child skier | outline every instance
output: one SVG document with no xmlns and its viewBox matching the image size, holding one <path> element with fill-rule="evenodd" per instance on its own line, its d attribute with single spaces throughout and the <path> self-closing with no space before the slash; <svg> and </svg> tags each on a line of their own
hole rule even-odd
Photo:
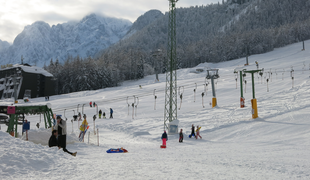
<svg viewBox="0 0 310 180">
<path fill-rule="evenodd" d="M 81 131 L 79 136 L 80 140 L 80 141 L 84 139 L 85 131 L 87 130 L 88 124 L 87 119 L 86 121 L 86 116 L 85 113 L 83 117 L 84 119 L 80 127 L 80 129 Z"/>
<path fill-rule="evenodd" d="M 103 113 L 103 119 L 106 119 L 105 115 L 106 115 L 104 111 Z"/>
<path fill-rule="evenodd" d="M 190 136 L 189 137 L 191 138 L 193 136 L 197 137 L 195 135 L 195 127 L 193 123 L 192 125 L 192 130 L 191 128 L 192 131 Z"/>
<path fill-rule="evenodd" d="M 168 139 L 168 137 L 165 130 L 164 133 L 163 133 L 161 138 L 162 140 L 162 145 L 165 146 L 166 146 L 166 142 Z"/>
<path fill-rule="evenodd" d="M 179 141 L 180 143 L 183 142 L 183 135 L 182 130 L 181 128 L 179 135 Z"/>
<path fill-rule="evenodd" d="M 196 138 L 197 140 L 198 136 L 202 139 L 202 137 L 200 135 L 200 131 L 201 127 L 197 126 L 196 133 Z"/>
<path fill-rule="evenodd" d="M 89 104 L 90 106 L 91 107 L 92 107 L 92 103 L 91 100 Z"/>
</svg>

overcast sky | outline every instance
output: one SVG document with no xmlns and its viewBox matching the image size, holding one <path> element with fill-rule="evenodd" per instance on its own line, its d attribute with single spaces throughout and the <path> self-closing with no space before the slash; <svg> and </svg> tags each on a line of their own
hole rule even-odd
<svg viewBox="0 0 310 180">
<path fill-rule="evenodd" d="M 0 0 L 0 40 L 12 43 L 17 35 L 22 32 L 25 26 L 33 23 L 36 21 L 44 21 L 52 25 L 67 22 L 71 20 L 81 20 L 86 14 L 95 13 L 99 15 L 103 14 L 109 16 L 126 19 L 134 22 L 139 16 L 152 9 L 158 9 L 164 13 L 168 11 L 169 7 L 169 0 Z M 205 5 L 218 2 L 220 0 L 180 0 L 177 3 L 177 7 L 188 7 L 198 5 Z"/>
</svg>

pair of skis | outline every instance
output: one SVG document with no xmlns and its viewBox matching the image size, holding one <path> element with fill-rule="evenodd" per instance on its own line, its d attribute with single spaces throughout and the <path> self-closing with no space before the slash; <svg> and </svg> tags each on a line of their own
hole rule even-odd
<svg viewBox="0 0 310 180">
<path fill-rule="evenodd" d="M 89 128 L 89 126 L 87 126 L 87 128 L 83 131 L 81 131 L 79 137 L 79 141 L 81 141 L 82 142 L 86 133 Z"/>
</svg>

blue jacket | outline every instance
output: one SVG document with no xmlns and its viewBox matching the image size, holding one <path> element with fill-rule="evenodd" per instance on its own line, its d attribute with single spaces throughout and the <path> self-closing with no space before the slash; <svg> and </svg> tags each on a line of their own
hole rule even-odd
<svg viewBox="0 0 310 180">
<path fill-rule="evenodd" d="M 162 135 L 161 139 L 166 138 L 167 141 L 168 139 L 168 137 L 165 131 Z"/>
<path fill-rule="evenodd" d="M 111 108 L 110 111 L 111 115 L 113 112 L 113 110 Z"/>
</svg>

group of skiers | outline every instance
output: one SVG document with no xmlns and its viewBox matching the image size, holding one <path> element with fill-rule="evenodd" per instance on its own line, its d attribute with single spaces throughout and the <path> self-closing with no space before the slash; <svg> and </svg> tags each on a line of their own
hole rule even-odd
<svg viewBox="0 0 310 180">
<path fill-rule="evenodd" d="M 89 107 L 96 107 L 96 103 L 91 101 L 90 101 L 89 105 L 91 106 Z"/>
<path fill-rule="evenodd" d="M 201 139 L 203 138 L 200 135 L 200 131 L 201 127 L 197 126 L 196 133 L 195 135 L 195 127 L 193 123 L 191 129 L 191 134 L 189 136 L 190 139 L 193 135 L 197 140 L 199 136 L 200 138 Z M 166 131 L 163 132 L 165 133 L 163 133 L 161 138 L 162 140 L 162 145 L 165 146 L 166 146 L 166 142 L 168 139 L 168 137 Z M 180 129 L 179 136 L 179 142 L 182 143 L 183 141 L 183 129 Z"/>
<path fill-rule="evenodd" d="M 104 120 L 106 118 L 106 116 L 105 112 L 102 112 L 101 108 L 99 111 L 99 119 L 101 119 L 101 115 Z M 110 108 L 110 118 L 113 118 L 113 110 L 114 109 Z"/>
<path fill-rule="evenodd" d="M 102 112 L 101 108 L 99 111 L 99 119 L 101 119 L 101 115 L 104 120 L 106 118 L 106 116 L 105 112 Z M 91 106 L 89 107 L 95 107 L 98 105 L 94 102 L 90 101 L 89 105 Z M 113 110 L 114 109 L 110 108 L 110 118 L 113 118 Z"/>
</svg>

